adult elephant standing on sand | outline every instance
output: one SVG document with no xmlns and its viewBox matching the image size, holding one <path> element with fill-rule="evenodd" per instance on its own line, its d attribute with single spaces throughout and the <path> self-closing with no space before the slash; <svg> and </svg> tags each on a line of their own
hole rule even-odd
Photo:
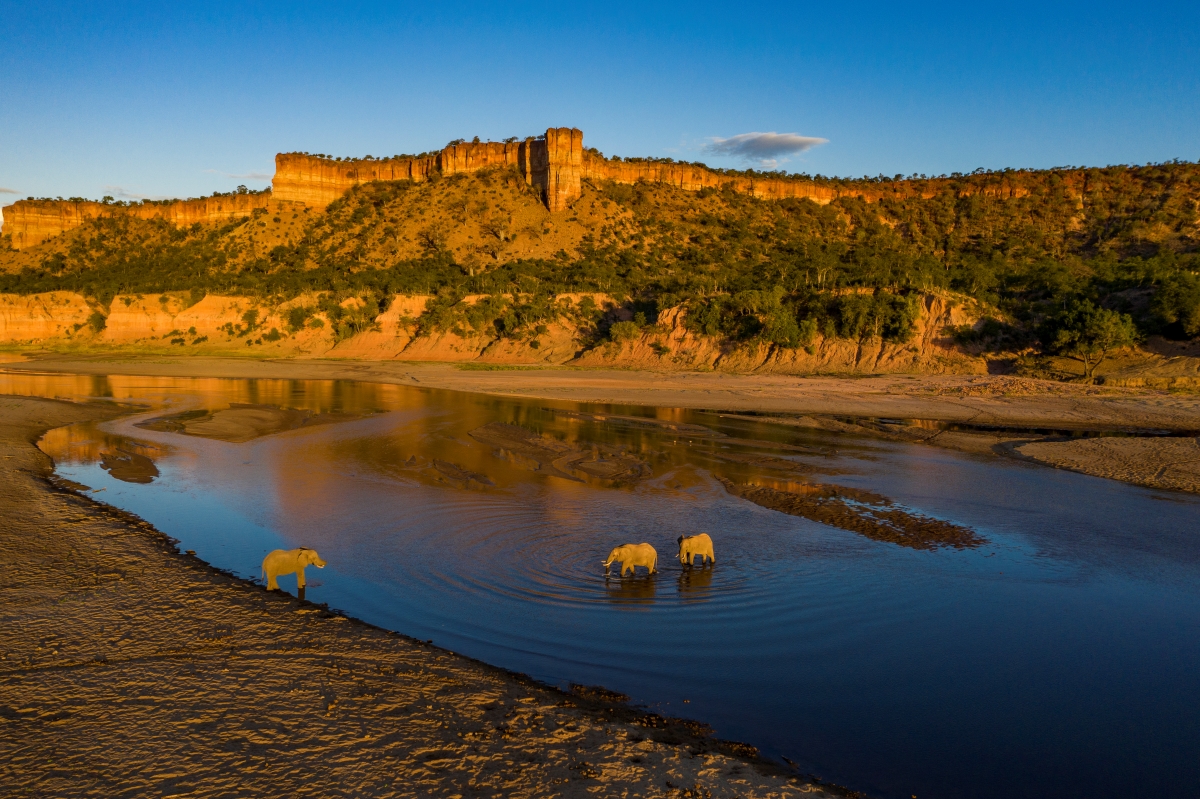
<svg viewBox="0 0 1200 799">
<path fill-rule="evenodd" d="M 608 575 L 611 564 L 618 561 L 622 564 L 621 569 L 621 576 L 625 576 L 626 571 L 634 575 L 636 566 L 646 567 L 651 575 L 656 572 L 657 558 L 657 551 L 648 542 L 638 544 L 626 544 L 614 548 L 604 562 L 606 576 Z"/>
<path fill-rule="evenodd" d="M 680 536 L 677 540 L 679 547 L 679 559 L 681 564 L 691 567 L 695 557 L 700 556 L 702 566 L 708 563 L 715 563 L 713 544 L 711 537 L 707 534 L 702 533 L 694 536 Z"/>
<path fill-rule="evenodd" d="M 265 557 L 262 566 L 262 570 L 266 577 L 268 590 L 278 590 L 277 576 L 296 573 L 298 590 L 303 591 L 306 585 L 305 574 L 305 566 L 314 564 L 318 568 L 324 568 L 326 564 L 313 549 L 301 547 L 293 550 L 274 550 Z"/>
</svg>

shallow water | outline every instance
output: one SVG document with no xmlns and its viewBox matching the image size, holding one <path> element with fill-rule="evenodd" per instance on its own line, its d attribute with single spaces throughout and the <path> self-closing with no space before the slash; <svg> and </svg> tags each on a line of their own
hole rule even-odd
<svg viewBox="0 0 1200 799">
<path fill-rule="evenodd" d="M 308 597 L 374 623 L 552 682 L 602 684 L 662 713 L 702 719 L 722 737 L 746 741 L 825 779 L 885 797 L 1196 796 L 1200 772 L 1200 500 L 1011 461 L 671 409 L 598 407 L 336 381 L 266 381 L 0 374 L 0 393 L 131 400 L 152 409 L 138 417 L 53 431 L 41 442 L 63 476 L 98 490 L 96 498 L 139 514 L 215 565 L 254 577 L 267 550 L 304 545 L 317 548 L 330 566 L 308 571 Z M 977 547 L 913 549 L 760 507 L 731 495 L 715 477 L 779 485 L 778 472 L 745 463 L 755 453 L 805 465 L 803 478 L 877 492 L 915 513 L 967 526 L 985 541 Z M 301 428 L 237 444 L 135 426 L 139 421 L 185 410 L 226 408 L 231 403 L 256 403 L 328 413 L 366 413 L 356 421 Z M 537 470 L 527 455 L 484 443 L 470 433 L 493 422 L 510 422 L 592 453 L 596 463 L 624 454 L 647 463 L 647 477 L 623 483 Z M 605 579 L 602 561 L 612 545 L 647 540 L 660 551 L 659 575 Z M 147 484 L 117 480 L 100 466 L 101 453 L 118 450 L 148 456 L 160 474 Z M 716 543 L 717 565 L 685 571 L 673 558 L 677 535 L 708 531 Z M 702 426 L 716 435 L 611 419 L 615 415 Z"/>
</svg>

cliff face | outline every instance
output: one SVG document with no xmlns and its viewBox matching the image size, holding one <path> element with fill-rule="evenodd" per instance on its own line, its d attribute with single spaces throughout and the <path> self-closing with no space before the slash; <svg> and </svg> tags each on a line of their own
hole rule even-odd
<svg viewBox="0 0 1200 799">
<path fill-rule="evenodd" d="M 218 221 L 249 216 L 256 208 L 266 208 L 272 198 L 270 192 L 238 194 L 162 203 L 147 203 L 125 206 L 107 204 L 91 201 L 21 200 L 4 208 L 3 234 L 12 234 L 13 248 L 20 249 L 33 246 L 65 231 L 78 227 L 88 220 L 104 217 L 129 216 L 145 219 L 161 218 L 179 226 Z"/>
<path fill-rule="evenodd" d="M 468 173 L 487 168 L 517 168 L 527 183 L 538 188 L 552 211 L 561 210 L 579 196 L 582 159 L 582 132 L 577 129 L 552 128 L 542 137 L 509 142 L 461 142 L 448 145 L 435 155 L 409 158 L 337 160 L 295 153 L 277 155 L 273 190 L 275 199 L 298 202 L 323 208 L 356 185 L 379 180 L 387 181 L 402 180 L 425 181 L 433 174 L 450 175 Z"/>
<path fill-rule="evenodd" d="M 180 354 L 235 354 L 421 361 L 544 364 L 684 370 L 701 369 L 793 374 L 829 371 L 872 373 L 940 372 L 977 373 L 987 368 L 981 359 L 956 350 L 940 331 L 950 326 L 975 323 L 975 315 L 937 295 L 924 296 L 912 341 L 905 343 L 817 338 L 808 349 L 788 349 L 760 343 L 739 347 L 687 329 L 683 308 L 667 309 L 632 341 L 592 343 L 587 331 L 565 316 L 549 321 L 535 339 L 508 339 L 492 333 L 436 331 L 421 335 L 417 325 L 430 296 L 395 296 L 386 312 L 376 316 L 374 328 L 337 342 L 324 315 L 292 334 L 284 321 L 289 306 L 304 303 L 303 298 L 272 308 L 255 298 L 211 295 L 188 307 L 178 295 L 119 295 L 106 310 L 106 325 L 96 332 L 86 323 L 94 310 L 80 295 L 64 292 L 28 296 L 0 295 L 0 343 L 80 346 L 116 346 Z M 615 318 L 628 318 L 605 294 L 563 294 L 556 299 L 565 311 L 577 306 L 586 298 Z M 246 325 L 246 311 L 257 311 L 257 323 L 251 328 Z M 461 301 L 468 305 L 478 298 L 466 297 Z"/>
<path fill-rule="evenodd" d="M 545 133 L 546 173 L 543 182 L 535 184 L 542 186 L 547 206 L 551 212 L 563 210 L 581 194 L 582 161 L 583 151 L 582 145 L 583 135 L 582 130 L 570 128 L 551 128 Z"/>
<path fill-rule="evenodd" d="M 677 163 L 629 162 L 604 159 L 591 153 L 584 153 L 581 166 L 584 177 L 630 184 L 643 180 L 648 182 L 666 184 L 682 190 L 691 191 L 728 186 L 739 192 L 766 199 L 780 199 L 794 197 L 808 198 L 824 204 L 840 196 L 838 190 L 810 182 L 797 180 L 779 180 L 726 176 L 701 167 Z"/>
<path fill-rule="evenodd" d="M 86 201 L 19 201 L 3 210 L 2 234 L 11 234 L 15 249 L 28 248 L 97 217 L 125 214 L 142 218 L 162 218 L 180 226 L 247 216 L 272 201 L 291 202 L 322 209 L 356 185 L 373 181 L 424 181 L 436 174 L 453 175 L 494 167 L 515 167 L 528 185 L 537 188 L 550 212 L 563 211 L 581 196 L 582 179 L 607 180 L 630 184 L 640 181 L 665 184 L 687 191 L 725 187 L 763 199 L 806 198 L 822 204 L 847 195 L 874 201 L 889 197 L 932 197 L 953 181 L 935 179 L 842 182 L 828 185 L 802 179 L 726 175 L 692 164 L 607 159 L 584 151 L 581 129 L 549 128 L 542 137 L 506 142 L 465 142 L 450 144 L 434 155 L 380 159 L 333 159 L 294 153 L 278 154 L 271 192 L 122 206 Z M 1030 193 L 1021 183 L 1021 172 L 974 177 L 969 185 L 956 184 L 959 194 L 983 194 L 1011 198 Z M 1081 171 L 1062 175 L 1062 186 L 1076 197 L 1087 190 L 1087 174 Z"/>
<path fill-rule="evenodd" d="M 437 168 L 437 157 L 409 158 L 336 160 L 301 154 L 290 153 L 276 155 L 276 169 L 272 184 L 273 196 L 282 201 L 292 201 L 315 207 L 322 208 L 340 197 L 353 186 L 371 181 L 424 180 Z"/>
<path fill-rule="evenodd" d="M 0 342 L 18 342 L 52 340 L 69 336 L 84 326 L 93 311 L 81 295 L 68 292 L 53 292 L 31 296 L 0 295 Z"/>
</svg>

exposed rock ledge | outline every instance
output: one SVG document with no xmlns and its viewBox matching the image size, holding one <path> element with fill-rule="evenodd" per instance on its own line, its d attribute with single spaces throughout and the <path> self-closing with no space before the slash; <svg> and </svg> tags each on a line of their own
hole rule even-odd
<svg viewBox="0 0 1200 799">
<path fill-rule="evenodd" d="M 315 323 L 291 332 L 285 318 L 290 307 L 315 304 L 312 298 L 299 298 L 279 306 L 268 306 L 253 298 L 210 295 L 191 306 L 180 295 L 118 295 L 108 308 L 97 307 L 76 293 L 56 292 L 28 296 L 0 295 L 0 344 L 187 354 L 349 358 L 353 359 L 560 365 L 805 374 L 824 371 L 871 373 L 985 373 L 985 361 L 958 351 L 942 332 L 946 327 L 972 323 L 975 318 L 956 301 L 936 295 L 924 296 L 913 339 L 906 343 L 816 338 L 809 347 L 791 349 L 762 344 L 735 346 L 687 329 L 683 308 L 664 310 L 658 321 L 630 341 L 593 343 L 590 332 L 572 321 L 569 312 L 537 334 L 511 338 L 444 331 L 418 335 L 418 325 L 429 296 L 396 296 L 370 329 L 338 342 L 332 334 L 332 326 L 322 313 L 314 315 Z M 613 317 L 629 316 L 603 295 L 586 295 Z M 557 299 L 566 312 L 579 306 L 585 295 L 562 295 Z M 104 327 L 95 331 L 96 314 L 103 318 Z M 247 312 L 257 314 L 252 326 L 246 322 Z"/>
</svg>

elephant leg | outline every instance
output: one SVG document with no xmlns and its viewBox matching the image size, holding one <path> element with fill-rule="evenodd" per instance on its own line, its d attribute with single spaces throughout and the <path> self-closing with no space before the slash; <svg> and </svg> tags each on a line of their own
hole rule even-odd
<svg viewBox="0 0 1200 799">
<path fill-rule="evenodd" d="M 297 577 L 297 583 L 298 589 L 304 589 L 306 585 L 305 574 L 305 567 L 301 567 L 296 571 Z"/>
<path fill-rule="evenodd" d="M 632 575 L 636 572 L 634 566 L 622 563 L 622 567 L 621 576 L 625 577 L 627 572 Z"/>
<path fill-rule="evenodd" d="M 267 572 L 267 590 L 278 590 L 279 587 L 277 582 L 276 575 L 271 572 Z"/>
</svg>

